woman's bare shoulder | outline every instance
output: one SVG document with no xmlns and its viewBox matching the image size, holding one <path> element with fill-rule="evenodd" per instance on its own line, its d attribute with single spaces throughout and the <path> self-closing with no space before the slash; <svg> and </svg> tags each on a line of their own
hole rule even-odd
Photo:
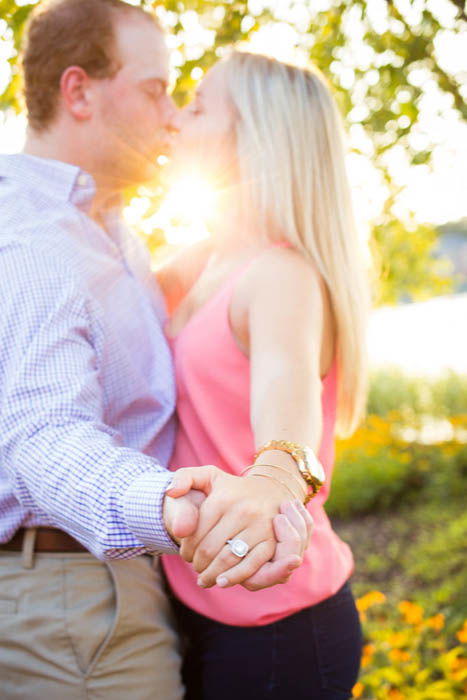
<svg viewBox="0 0 467 700">
<path fill-rule="evenodd" d="M 280 295 L 288 290 L 292 293 L 311 291 L 316 292 L 322 285 L 321 275 L 313 261 L 303 253 L 291 247 L 277 245 L 266 249 L 251 265 L 246 276 L 245 283 L 258 288 L 267 288 L 271 293 Z"/>
</svg>

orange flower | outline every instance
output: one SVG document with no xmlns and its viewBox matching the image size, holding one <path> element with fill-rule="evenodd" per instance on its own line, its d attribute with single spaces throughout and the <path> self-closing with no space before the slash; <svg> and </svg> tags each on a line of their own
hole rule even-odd
<svg viewBox="0 0 467 700">
<path fill-rule="evenodd" d="M 370 662 L 373 655 L 375 651 L 375 646 L 372 644 L 368 644 L 363 647 L 362 652 L 362 656 L 361 663 L 362 667 L 366 667 Z"/>
<path fill-rule="evenodd" d="M 359 698 L 362 694 L 364 690 L 364 686 L 361 682 L 357 682 L 354 686 L 352 692 L 352 697 L 355 698 Z"/>
<path fill-rule="evenodd" d="M 415 625 L 419 624 L 423 618 L 423 609 L 418 604 L 407 601 L 401 601 L 398 607 L 403 616 L 405 621 L 410 624 Z"/>
<path fill-rule="evenodd" d="M 467 669 L 467 659 L 463 658 L 455 657 L 452 662 L 451 666 L 451 670 L 454 671 L 463 671 Z"/>
<path fill-rule="evenodd" d="M 404 646 L 407 642 L 407 635 L 403 633 L 399 632 L 398 632 L 391 634 L 388 639 L 388 642 L 390 646 L 399 647 Z"/>
<path fill-rule="evenodd" d="M 427 619 L 426 622 L 427 627 L 429 627 L 439 632 L 444 627 L 445 617 L 443 614 L 439 613 Z"/>
<path fill-rule="evenodd" d="M 378 591 L 370 591 L 356 601 L 356 605 L 359 612 L 363 613 L 370 607 L 376 604 L 384 603 L 386 600 L 386 596 L 382 592 Z"/>
<path fill-rule="evenodd" d="M 463 627 L 457 632 L 457 637 L 461 643 L 467 643 L 467 620 L 465 620 L 464 623 Z"/>
<path fill-rule="evenodd" d="M 389 690 L 388 694 L 388 698 L 390 698 L 390 700 L 404 700 L 404 697 L 402 693 L 398 690 L 394 688 Z"/>
<path fill-rule="evenodd" d="M 409 661 L 410 659 L 410 655 L 408 652 L 400 650 L 401 649 L 394 649 L 389 652 L 389 658 L 394 662 L 402 662 Z"/>
</svg>

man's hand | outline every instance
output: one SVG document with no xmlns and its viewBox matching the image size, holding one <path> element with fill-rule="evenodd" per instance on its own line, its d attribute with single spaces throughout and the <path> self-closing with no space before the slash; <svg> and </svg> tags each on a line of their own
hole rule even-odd
<svg viewBox="0 0 467 700">
<path fill-rule="evenodd" d="M 180 544 L 181 539 L 194 534 L 197 528 L 199 520 L 199 509 L 206 497 L 203 492 L 196 490 L 191 490 L 187 494 L 177 498 L 173 498 L 167 495 L 165 496 L 163 508 L 164 525 L 171 538 L 178 544 Z"/>
<path fill-rule="evenodd" d="M 227 474 L 212 466 L 182 469 L 174 473 L 173 485 L 167 492 L 169 496 L 177 499 L 193 489 L 202 490 L 207 497 L 200 507 L 198 526 L 194 534 L 185 534 L 194 525 L 191 516 L 178 522 L 190 523 L 190 527 L 183 531 L 180 554 L 187 561 L 193 562 L 194 569 L 200 574 L 199 583 L 204 587 L 213 586 L 217 581 L 224 586 L 244 582 L 246 587 L 253 590 L 284 582 L 301 562 L 304 550 L 308 544 L 311 534 L 311 517 L 301 503 L 291 504 L 286 508 L 281 504 L 291 500 L 291 494 L 282 484 L 274 480 L 257 477 L 238 477 Z M 239 537 L 248 543 L 251 551 L 241 560 L 231 552 L 225 542 L 234 537 Z M 282 507 L 288 523 L 280 516 L 274 521 Z M 222 573 L 227 581 L 222 580 Z"/>
</svg>

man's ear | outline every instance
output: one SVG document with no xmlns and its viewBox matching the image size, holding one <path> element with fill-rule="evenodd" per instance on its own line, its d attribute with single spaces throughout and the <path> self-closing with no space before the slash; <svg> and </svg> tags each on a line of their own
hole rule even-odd
<svg viewBox="0 0 467 700">
<path fill-rule="evenodd" d="M 91 107 L 91 81 L 85 70 L 78 66 L 70 66 L 63 72 L 60 82 L 60 89 L 61 95 L 67 110 L 74 118 L 80 121 L 89 120 L 92 114 Z"/>
</svg>

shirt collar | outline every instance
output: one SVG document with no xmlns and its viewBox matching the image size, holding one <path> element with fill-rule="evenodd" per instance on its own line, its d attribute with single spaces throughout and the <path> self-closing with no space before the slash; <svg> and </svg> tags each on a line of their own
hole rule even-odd
<svg viewBox="0 0 467 700">
<path fill-rule="evenodd" d="M 0 177 L 8 178 L 40 190 L 50 198 L 59 201 L 70 201 L 76 206 L 85 211 L 89 210 L 96 191 L 95 183 L 92 176 L 74 165 L 65 162 L 33 156 L 27 154 L 20 153 L 14 154 L 0 155 Z"/>
</svg>

